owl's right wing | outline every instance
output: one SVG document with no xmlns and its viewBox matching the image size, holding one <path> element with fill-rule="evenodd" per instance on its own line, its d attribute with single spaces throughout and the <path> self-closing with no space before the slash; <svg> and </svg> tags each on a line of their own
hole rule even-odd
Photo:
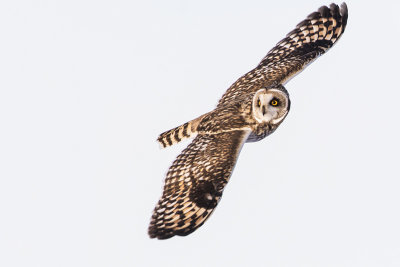
<svg viewBox="0 0 400 267">
<path fill-rule="evenodd" d="M 188 235 L 202 225 L 211 214 L 221 198 L 223 190 L 231 175 L 241 149 L 250 132 L 249 130 L 236 130 L 214 134 L 199 134 L 177 158 L 173 163 L 166 176 L 163 194 L 155 208 L 153 213 L 148 232 L 151 238 L 165 239 L 177 235 Z"/>
<path fill-rule="evenodd" d="M 261 61 L 257 67 L 244 75 L 231 85 L 219 101 L 218 106 L 222 106 L 247 93 L 254 92 L 263 87 L 280 84 L 284 84 L 290 79 L 305 68 L 309 64 L 332 47 L 338 40 L 344 32 L 347 24 L 348 12 L 346 4 L 344 2 L 340 8 L 335 4 L 332 4 L 328 7 L 324 6 L 320 7 L 317 12 L 312 13 L 304 20 L 298 24 L 294 30 L 288 33 L 286 37 L 276 44 Z"/>
</svg>

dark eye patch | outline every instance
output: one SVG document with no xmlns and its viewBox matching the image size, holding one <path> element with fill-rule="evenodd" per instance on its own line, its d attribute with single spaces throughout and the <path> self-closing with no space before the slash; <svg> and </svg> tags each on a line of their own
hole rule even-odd
<svg viewBox="0 0 400 267">
<path fill-rule="evenodd" d="M 274 97 L 270 102 L 271 107 L 272 106 L 276 106 L 275 107 L 280 105 L 280 100 L 278 98 Z"/>
</svg>

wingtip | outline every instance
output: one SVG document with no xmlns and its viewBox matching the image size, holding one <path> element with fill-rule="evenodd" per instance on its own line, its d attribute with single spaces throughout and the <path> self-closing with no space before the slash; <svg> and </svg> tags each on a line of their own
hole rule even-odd
<svg viewBox="0 0 400 267">
<path fill-rule="evenodd" d="M 337 4 L 333 3 L 330 4 L 329 7 L 324 5 L 319 8 L 318 11 L 312 12 L 312 13 L 308 15 L 306 20 L 300 22 L 296 27 L 300 27 L 305 25 L 308 24 L 307 18 L 308 20 L 319 19 L 320 17 L 339 16 L 340 16 L 342 24 L 345 28 L 347 22 L 348 14 L 348 10 L 347 5 L 344 1 L 339 7 Z"/>
<path fill-rule="evenodd" d="M 287 34 L 287 36 L 289 36 L 298 31 L 301 27 L 309 25 L 310 21 L 315 20 L 317 20 L 321 18 L 325 18 L 332 17 L 336 20 L 338 21 L 342 28 L 342 30 L 340 36 L 344 32 L 347 24 L 348 14 L 348 9 L 347 5 L 344 1 L 340 6 L 340 8 L 337 4 L 333 3 L 332 3 L 328 6 L 321 6 L 317 11 L 312 13 L 308 15 L 306 19 L 297 24 L 295 29 Z"/>
<path fill-rule="evenodd" d="M 148 234 L 150 239 L 154 239 L 163 240 L 168 239 L 172 237 L 172 235 L 166 235 L 160 234 L 156 227 L 153 225 L 151 226 L 150 226 L 148 230 Z"/>
<path fill-rule="evenodd" d="M 148 228 L 148 232 L 147 232 L 150 239 L 157 239 L 161 240 L 163 239 L 167 239 L 173 236 L 171 233 L 164 228 L 160 228 L 158 224 L 157 223 L 157 218 L 158 214 L 157 213 L 153 213 L 150 223 L 149 227 Z"/>
<path fill-rule="evenodd" d="M 348 14 L 348 8 L 346 3 L 344 1 L 340 6 L 340 14 L 342 17 L 343 32 L 345 29 L 347 24 Z"/>
<path fill-rule="evenodd" d="M 322 17 L 326 17 L 329 16 L 329 12 L 334 18 L 340 20 L 342 27 L 342 33 L 343 33 L 345 29 L 347 24 L 348 14 L 348 9 L 347 4 L 344 2 L 340 4 L 340 8 L 337 4 L 333 3 L 330 4 L 329 7 L 325 6 L 320 7 L 318 10 Z"/>
<path fill-rule="evenodd" d="M 342 16 L 347 15 L 348 11 L 348 8 L 346 3 L 344 2 L 342 3 L 341 3 L 340 7 L 340 11 Z"/>
<path fill-rule="evenodd" d="M 328 17 L 330 13 L 330 9 L 326 6 L 321 6 L 318 10 L 318 11 L 321 15 L 323 17 Z"/>
<path fill-rule="evenodd" d="M 176 232 L 163 228 L 159 228 L 156 224 L 151 223 L 148 229 L 148 235 L 150 239 L 164 240 L 169 239 L 175 236 L 180 235 L 184 235 L 179 233 L 179 232 L 180 231 Z"/>
</svg>

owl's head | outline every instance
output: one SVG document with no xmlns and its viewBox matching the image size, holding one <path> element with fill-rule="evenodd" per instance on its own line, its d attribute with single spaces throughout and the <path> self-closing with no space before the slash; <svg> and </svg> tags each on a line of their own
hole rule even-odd
<svg viewBox="0 0 400 267">
<path fill-rule="evenodd" d="M 271 125 L 276 125 L 280 123 L 287 115 L 290 109 L 290 100 L 287 90 L 282 86 L 278 86 L 271 88 L 264 88 L 257 91 L 253 97 L 252 106 L 252 114 L 255 120 L 259 123 L 267 123 Z"/>
</svg>

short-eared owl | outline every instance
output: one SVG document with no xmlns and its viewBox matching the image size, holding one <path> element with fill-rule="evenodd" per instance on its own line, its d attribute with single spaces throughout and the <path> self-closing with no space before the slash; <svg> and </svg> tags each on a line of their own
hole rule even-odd
<svg viewBox="0 0 400 267">
<path fill-rule="evenodd" d="M 221 198 L 223 190 L 231 175 L 241 149 L 244 143 L 258 141 L 275 131 L 288 114 L 290 107 L 289 95 L 283 85 L 291 78 L 335 44 L 345 30 L 348 14 L 347 7 L 344 2 L 340 8 L 333 3 L 329 7 L 323 6 L 300 23 L 264 57 L 257 67 L 244 75 L 231 85 L 222 97 L 214 110 L 178 127 L 163 133 L 158 138 L 159 143 L 164 147 L 170 146 L 177 143 L 186 138 L 196 137 L 182 152 L 173 163 L 166 176 L 163 194 L 154 210 L 148 231 L 151 238 L 165 239 L 177 235 L 188 235 L 202 225 L 211 214 Z"/>
</svg>

